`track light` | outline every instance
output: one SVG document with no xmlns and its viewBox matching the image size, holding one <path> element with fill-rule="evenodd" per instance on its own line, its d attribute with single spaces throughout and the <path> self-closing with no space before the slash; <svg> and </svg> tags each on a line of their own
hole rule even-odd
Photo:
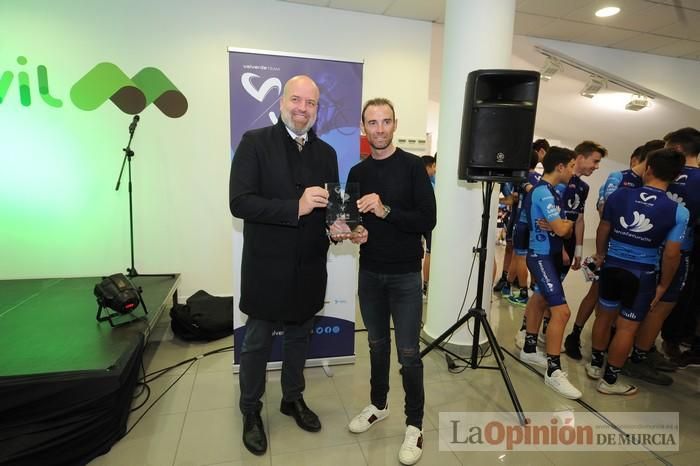
<svg viewBox="0 0 700 466">
<path fill-rule="evenodd" d="M 586 84 L 582 90 L 581 89 L 580 95 L 589 98 L 593 98 L 599 91 L 607 86 L 607 81 L 603 78 L 596 76 L 591 76 Z"/>
<path fill-rule="evenodd" d="M 553 57 L 547 57 L 543 66 L 540 72 L 541 76 L 541 80 L 548 81 L 559 71 L 561 70 L 562 66 L 561 62 L 557 58 Z"/>
<path fill-rule="evenodd" d="M 638 111 L 645 108 L 649 106 L 650 103 L 648 97 L 641 95 L 633 95 L 631 100 L 626 104 L 625 109 L 632 111 Z"/>
</svg>

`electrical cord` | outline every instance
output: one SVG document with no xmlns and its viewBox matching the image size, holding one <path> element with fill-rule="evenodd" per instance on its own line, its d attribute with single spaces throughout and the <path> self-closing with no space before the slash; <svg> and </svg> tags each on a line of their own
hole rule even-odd
<svg viewBox="0 0 700 466">
<path fill-rule="evenodd" d="M 152 393 L 149 384 L 163 375 L 176 368 L 189 363 L 185 369 L 144 411 L 125 433 L 124 436 L 128 435 L 136 426 L 152 407 L 183 377 L 196 362 L 208 356 L 233 351 L 234 346 L 232 345 L 207 352 L 197 356 L 193 357 L 159 370 L 146 374 L 142 354 L 141 359 L 141 370 L 143 375 L 141 379 L 137 381 L 136 386 L 141 387 L 141 391 L 133 396 L 133 400 L 142 396 L 144 392 L 146 393 L 144 401 L 137 406 L 130 409 L 130 412 L 134 412 L 146 405 Z"/>
<path fill-rule="evenodd" d="M 472 278 L 476 258 L 481 247 L 481 234 L 477 241 L 474 251 L 466 288 L 463 300 L 456 321 L 459 321 L 463 312 Z M 445 353 L 448 367 L 448 371 L 455 373 L 461 373 L 466 367 L 472 367 L 471 361 L 468 361 L 461 357 L 454 355 L 455 359 L 462 360 L 468 364 L 464 366 L 455 364 L 454 360 L 450 359 L 450 354 Z M 490 343 L 485 350 L 478 346 L 479 358 L 476 364 L 478 368 L 481 365 L 484 358 L 489 357 L 493 355 Z M 487 205 L 488 198 L 484 183 L 481 185 L 482 199 L 482 204 Z M 467 329 L 472 337 L 474 337 L 472 330 L 467 324 Z M 476 297 L 470 305 L 470 310 L 476 303 Z M 440 345 L 436 346 L 444 352 L 447 351 Z M 451 334 L 444 344 L 448 343 L 452 337 Z"/>
</svg>

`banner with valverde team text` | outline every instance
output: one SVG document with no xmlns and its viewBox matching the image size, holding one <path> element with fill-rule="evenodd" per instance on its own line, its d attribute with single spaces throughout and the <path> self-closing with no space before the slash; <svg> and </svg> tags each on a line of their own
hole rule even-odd
<svg viewBox="0 0 700 466">
<path fill-rule="evenodd" d="M 351 167 L 359 161 L 360 130 L 363 64 L 359 62 L 323 57 L 260 50 L 229 48 L 231 159 L 244 133 L 249 130 L 275 124 L 279 116 L 279 109 L 284 83 L 293 76 L 303 74 L 310 76 L 318 85 L 320 92 L 317 120 L 314 126 L 316 134 L 336 150 L 338 157 L 340 182 L 344 182 Z M 353 362 L 354 358 L 355 304 L 357 281 L 357 247 L 350 244 L 331 245 L 328 260 L 328 282 L 324 308 L 317 314 L 307 360 L 307 366 Z M 234 218 L 233 251 L 234 283 L 234 371 L 238 370 L 240 350 L 245 333 L 245 315 L 239 311 L 243 221 Z M 281 330 L 276 332 L 268 369 L 280 368 L 282 356 Z"/>
</svg>

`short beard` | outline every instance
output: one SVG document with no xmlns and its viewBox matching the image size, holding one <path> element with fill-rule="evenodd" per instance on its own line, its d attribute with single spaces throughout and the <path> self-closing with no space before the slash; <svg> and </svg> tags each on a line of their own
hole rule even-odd
<svg viewBox="0 0 700 466">
<path fill-rule="evenodd" d="M 301 136 L 305 134 L 312 128 L 315 123 L 316 119 L 315 117 L 309 120 L 309 121 L 302 129 L 297 129 L 294 125 L 294 123 L 291 118 L 291 114 L 286 114 L 282 111 L 280 115 L 283 122 L 288 129 L 299 136 Z"/>
<path fill-rule="evenodd" d="M 370 142 L 370 146 L 374 149 L 379 151 L 387 148 L 392 145 L 393 141 L 393 139 L 391 139 L 387 141 L 387 143 L 382 147 L 378 146 Z"/>
</svg>

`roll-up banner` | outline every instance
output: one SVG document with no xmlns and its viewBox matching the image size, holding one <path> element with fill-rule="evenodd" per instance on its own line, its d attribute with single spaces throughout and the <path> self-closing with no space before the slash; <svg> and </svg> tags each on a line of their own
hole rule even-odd
<svg viewBox="0 0 700 466">
<path fill-rule="evenodd" d="M 282 52 L 229 48 L 231 156 L 232 158 L 243 134 L 249 130 L 275 124 L 279 116 L 279 103 L 285 82 L 295 75 L 304 74 L 313 78 L 321 91 L 317 119 L 314 128 L 317 135 L 334 148 L 338 156 L 340 181 L 346 180 L 350 168 L 359 161 L 360 131 L 363 63 L 355 61 Z M 354 362 L 355 299 L 357 284 L 357 250 L 352 244 L 331 245 L 328 258 L 328 282 L 324 308 L 317 315 L 307 359 L 307 366 Z M 234 371 L 238 371 L 240 350 L 245 333 L 245 315 L 239 311 L 243 221 L 234 218 L 233 251 L 234 285 Z M 281 329 L 276 331 L 268 369 L 280 368 L 282 357 Z"/>
</svg>

